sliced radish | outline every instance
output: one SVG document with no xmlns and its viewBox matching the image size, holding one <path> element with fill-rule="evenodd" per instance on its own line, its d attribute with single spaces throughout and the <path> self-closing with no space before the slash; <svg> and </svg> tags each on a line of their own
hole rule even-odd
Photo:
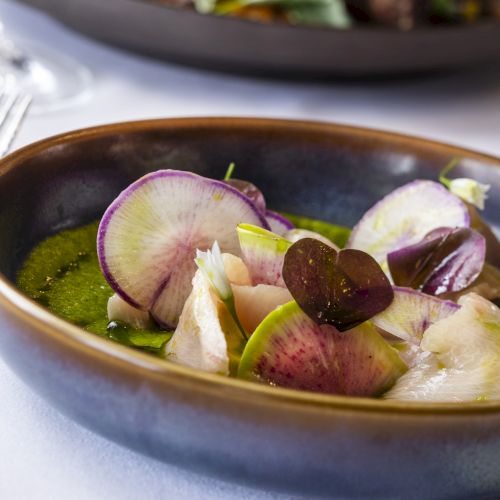
<svg viewBox="0 0 500 500">
<path fill-rule="evenodd" d="M 253 284 L 264 284 L 275 285 L 285 287 L 282 275 L 283 260 L 286 252 L 291 245 L 291 243 L 282 237 L 272 232 L 250 224 L 240 224 L 237 228 L 237 232 L 243 257 L 251 275 Z"/>
<path fill-rule="evenodd" d="M 384 397 L 389 399 L 452 402 L 496 400 L 500 399 L 500 310 L 489 301 L 471 292 L 458 301 L 461 308 L 451 315 L 430 326 L 423 335 L 421 346 L 426 355 L 417 365 L 409 370 Z"/>
<path fill-rule="evenodd" d="M 380 313 L 373 317 L 371 321 L 380 329 L 396 337 L 419 346 L 424 331 L 431 325 L 457 311 L 459 307 L 456 303 L 449 301 L 439 299 L 408 288 L 398 287 L 394 287 L 394 299 L 390 306 Z"/>
<path fill-rule="evenodd" d="M 196 249 L 208 249 L 216 239 L 223 251 L 238 255 L 240 251 L 235 228 L 239 223 L 245 222 L 268 228 L 266 220 L 249 199 L 233 188 L 219 181 L 208 179 L 192 173 L 172 170 L 163 170 L 148 174 L 132 184 L 115 199 L 106 211 L 101 221 L 98 234 L 98 256 L 103 273 L 113 289 L 134 307 L 150 311 L 160 324 L 167 327 L 175 326 L 191 288 L 191 281 L 196 269 L 194 258 Z"/>
<path fill-rule="evenodd" d="M 286 232 L 283 237 L 293 243 L 301 239 L 308 238 L 312 238 L 320 241 L 336 250 L 340 250 L 338 246 L 336 245 L 330 240 L 324 236 L 314 231 L 309 230 L 305 229 L 295 228 L 297 229 L 292 229 Z"/>
<path fill-rule="evenodd" d="M 294 228 L 294 225 L 285 217 L 274 211 L 267 210 L 265 213 L 266 219 L 270 227 L 271 231 L 281 236 L 282 236 L 289 230 Z"/>
<path fill-rule="evenodd" d="M 335 394 L 358 396 L 375 396 L 390 388 L 407 369 L 396 350 L 389 346 L 370 324 L 366 323 L 344 333 L 338 332 L 333 326 L 316 324 L 303 312 L 294 301 L 278 308 L 268 315 L 250 338 L 243 353 L 238 372 L 239 377 L 289 388 Z"/>
<path fill-rule="evenodd" d="M 452 194 L 442 185 L 432 181 L 422 180 L 416 180 L 398 188 L 385 197 L 371 208 L 355 226 L 348 242 L 348 248 L 359 249 L 371 254 L 387 273 L 387 253 L 418 243 L 428 232 L 439 227 L 470 227 L 470 218 L 466 205 L 458 198 Z"/>
<path fill-rule="evenodd" d="M 236 311 L 240 321 L 247 333 L 251 334 L 264 319 L 267 315 L 277 307 L 291 301 L 293 299 L 290 293 L 286 288 L 270 285 L 260 284 L 256 286 L 242 286 L 234 285 L 232 286 L 235 302 Z"/>
</svg>

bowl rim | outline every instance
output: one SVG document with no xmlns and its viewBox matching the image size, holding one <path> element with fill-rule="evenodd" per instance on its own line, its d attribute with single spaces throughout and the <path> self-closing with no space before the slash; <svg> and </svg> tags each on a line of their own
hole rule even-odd
<svg viewBox="0 0 500 500">
<path fill-rule="evenodd" d="M 395 413 L 403 415 L 429 415 L 442 416 L 499 413 L 500 409 L 500 400 L 459 403 L 430 403 L 386 400 L 325 394 L 275 387 L 248 381 L 212 374 L 175 364 L 119 344 L 89 332 L 56 316 L 18 290 L 14 283 L 0 273 L 0 306 L 22 322 L 42 332 L 55 342 L 65 344 L 73 349 L 82 351 L 94 358 L 104 360 L 107 364 L 134 371 L 134 376 L 161 379 L 175 379 L 175 383 L 199 384 L 199 389 L 218 392 L 230 390 L 238 395 L 279 409 L 284 406 L 317 411 L 344 411 L 374 413 Z M 223 129 L 227 128 L 245 130 L 272 128 L 290 131 L 304 131 L 362 136 L 395 144 L 405 144 L 411 146 L 423 145 L 431 149 L 492 164 L 500 168 L 500 158 L 494 156 L 428 139 L 376 129 L 316 121 L 234 117 L 190 117 L 186 118 L 170 118 L 120 122 L 74 130 L 46 138 L 27 145 L 0 160 L 0 177 L 24 161 L 49 148 L 113 134 L 122 134 L 128 132 L 145 132 L 157 129 L 177 131 L 200 128 Z"/>
</svg>

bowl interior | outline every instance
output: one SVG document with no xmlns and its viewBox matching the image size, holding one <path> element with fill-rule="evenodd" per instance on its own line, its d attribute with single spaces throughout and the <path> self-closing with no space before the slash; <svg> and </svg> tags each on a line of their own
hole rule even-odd
<svg viewBox="0 0 500 500">
<path fill-rule="evenodd" d="M 491 223 L 500 225 L 500 197 L 494 194 L 500 190 L 500 169 L 489 168 L 500 163 L 494 159 L 434 143 L 383 133 L 323 124 L 263 120 L 199 119 L 195 120 L 168 120 L 116 125 L 70 134 L 31 146 L 4 161 L 0 177 L 0 272 L 12 280 L 30 249 L 43 238 L 63 229 L 80 225 L 97 219 L 118 193 L 135 179 L 150 171 L 167 168 L 189 170 L 214 178 L 222 178 L 230 162 L 236 162 L 235 176 L 250 180 L 263 189 L 270 208 L 310 216 L 337 223 L 352 226 L 370 206 L 397 186 L 416 178 L 436 179 L 440 169 L 453 157 L 463 157 L 463 162 L 455 172 L 457 176 L 469 176 L 493 185 L 484 215 Z"/>
</svg>

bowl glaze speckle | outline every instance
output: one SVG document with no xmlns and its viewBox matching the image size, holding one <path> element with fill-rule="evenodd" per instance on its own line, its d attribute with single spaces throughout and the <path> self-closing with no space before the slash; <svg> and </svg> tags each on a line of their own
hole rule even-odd
<svg viewBox="0 0 500 500">
<path fill-rule="evenodd" d="M 395 187 L 416 178 L 435 179 L 440 169 L 453 157 L 464 158 L 457 173 L 493 185 L 484 216 L 492 223 L 500 224 L 500 160 L 450 146 L 389 133 L 321 123 L 253 119 L 203 118 L 161 120 L 111 125 L 69 133 L 29 145 L 0 162 L 0 325 L 0 350 L 7 363 L 26 382 L 61 411 L 87 427 L 126 446 L 168 462 L 227 479 L 266 488 L 316 495 L 358 498 L 480 498 L 500 496 L 500 401 L 459 404 L 421 404 L 332 396 L 280 389 L 193 371 L 132 350 L 86 332 L 58 318 L 22 295 L 14 285 L 16 272 L 31 248 L 41 239 L 65 228 L 77 226 L 98 218 L 121 190 L 144 173 L 163 168 L 187 169 L 214 178 L 222 177 L 229 162 L 236 161 L 237 175 L 262 187 L 271 208 L 352 225 L 368 207 Z"/>
</svg>

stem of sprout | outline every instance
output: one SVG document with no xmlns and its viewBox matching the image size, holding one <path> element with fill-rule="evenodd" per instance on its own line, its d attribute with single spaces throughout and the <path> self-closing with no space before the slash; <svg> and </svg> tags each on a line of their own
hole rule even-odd
<svg viewBox="0 0 500 500">
<path fill-rule="evenodd" d="M 460 162 L 462 158 L 453 158 L 442 170 L 439 175 L 439 182 L 441 183 L 448 188 L 450 187 L 450 183 L 451 181 L 446 177 L 448 173 L 452 171 Z"/>
<path fill-rule="evenodd" d="M 235 307 L 234 298 L 232 295 L 231 297 L 224 301 L 224 303 L 236 325 L 238 328 L 242 336 L 245 341 L 248 341 L 249 337 L 245 330 L 241 324 L 237 315 Z"/>
<path fill-rule="evenodd" d="M 231 161 L 230 165 L 229 165 L 223 180 L 227 181 L 231 179 L 233 172 L 235 168 L 235 163 Z"/>
</svg>

